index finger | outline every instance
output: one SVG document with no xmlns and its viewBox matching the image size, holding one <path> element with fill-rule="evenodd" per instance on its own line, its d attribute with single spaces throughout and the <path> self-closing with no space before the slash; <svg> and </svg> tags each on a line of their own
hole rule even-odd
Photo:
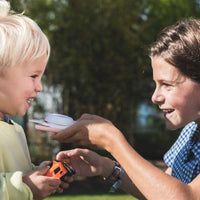
<svg viewBox="0 0 200 200">
<path fill-rule="evenodd" d="M 67 128 L 62 130 L 56 131 L 54 133 L 50 138 L 51 140 L 55 140 L 62 141 L 66 140 L 76 134 L 77 130 L 77 124 L 79 123 L 76 123 L 71 126 Z"/>
<path fill-rule="evenodd" d="M 60 129 L 58 129 L 54 128 L 41 125 L 35 125 L 35 128 L 38 130 L 51 132 L 49 133 L 56 133 L 60 131 Z"/>
</svg>

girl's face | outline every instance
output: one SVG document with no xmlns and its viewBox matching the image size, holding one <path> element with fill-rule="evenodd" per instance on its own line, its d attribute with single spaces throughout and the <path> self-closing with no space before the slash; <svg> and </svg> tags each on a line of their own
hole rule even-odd
<svg viewBox="0 0 200 200">
<path fill-rule="evenodd" d="M 200 117 L 200 85 L 189 78 L 181 74 L 177 68 L 168 63 L 161 57 L 156 56 L 152 58 L 153 78 L 156 84 L 155 90 L 152 96 L 152 101 L 156 104 L 158 104 L 159 108 L 163 111 L 166 124 L 167 128 L 173 130 L 180 128 L 184 126 L 188 123 L 195 120 L 198 124 Z"/>
<path fill-rule="evenodd" d="M 38 92 L 42 91 L 41 79 L 46 67 L 46 55 L 45 55 L 38 58 L 31 62 L 27 62 L 27 61 L 13 67 L 8 71 L 4 74 L 0 75 L 0 119 L 4 119 L 4 114 L 14 115 L 18 115 L 21 116 L 25 114 L 27 109 L 30 107 L 31 103 L 36 97 Z"/>
</svg>

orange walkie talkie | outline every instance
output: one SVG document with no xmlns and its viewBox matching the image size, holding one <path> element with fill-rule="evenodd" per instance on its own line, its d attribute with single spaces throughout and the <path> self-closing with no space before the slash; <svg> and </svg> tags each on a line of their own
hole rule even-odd
<svg viewBox="0 0 200 200">
<path fill-rule="evenodd" d="M 50 168 L 45 175 L 51 177 L 53 177 L 63 180 L 65 176 L 71 176 L 75 174 L 75 170 L 67 163 L 64 161 L 63 161 L 54 160 L 49 163 Z"/>
</svg>

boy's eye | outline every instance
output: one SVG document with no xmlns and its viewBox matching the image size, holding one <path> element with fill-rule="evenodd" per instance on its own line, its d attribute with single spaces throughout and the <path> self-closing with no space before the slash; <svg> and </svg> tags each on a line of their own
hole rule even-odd
<svg viewBox="0 0 200 200">
<path fill-rule="evenodd" d="M 33 78 L 37 78 L 39 76 L 37 75 L 32 75 L 31 77 Z"/>
</svg>

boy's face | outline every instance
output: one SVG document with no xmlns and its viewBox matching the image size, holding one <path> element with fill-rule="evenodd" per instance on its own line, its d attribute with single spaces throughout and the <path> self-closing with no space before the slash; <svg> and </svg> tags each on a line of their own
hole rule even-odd
<svg viewBox="0 0 200 200">
<path fill-rule="evenodd" d="M 200 84 L 193 81 L 189 78 L 181 74 L 178 69 L 166 62 L 163 58 L 159 57 L 155 57 L 152 59 L 153 77 L 156 84 L 156 88 L 152 97 L 152 101 L 159 106 L 160 109 L 163 110 L 167 128 L 172 130 L 183 127 L 188 123 L 192 121 L 199 121 L 200 117 L 199 113 L 200 109 Z"/>
<path fill-rule="evenodd" d="M 42 91 L 41 79 L 46 67 L 46 55 L 45 55 L 38 58 L 31 62 L 27 62 L 27 61 L 13 67 L 3 75 L 0 75 L 0 119 L 4 118 L 4 114 L 14 115 L 18 115 L 21 116 L 25 114 L 27 109 L 31 106 L 31 101 L 33 101 L 36 97 L 38 92 Z"/>
</svg>

